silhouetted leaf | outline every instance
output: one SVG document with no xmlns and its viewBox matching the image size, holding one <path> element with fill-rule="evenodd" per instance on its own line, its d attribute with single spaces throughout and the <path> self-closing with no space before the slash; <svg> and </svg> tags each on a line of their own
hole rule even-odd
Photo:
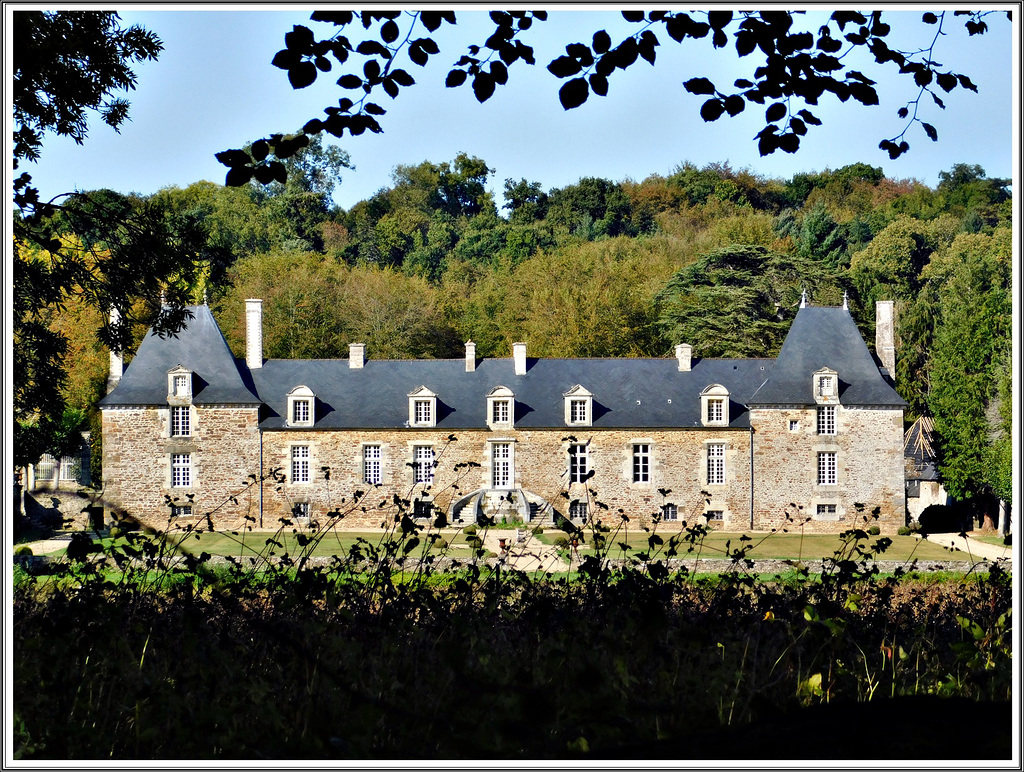
<svg viewBox="0 0 1024 772">
<path fill-rule="evenodd" d="M 575 78 L 565 83 L 559 91 L 559 99 L 564 109 L 568 110 L 577 107 L 585 102 L 589 95 L 589 87 L 586 80 L 583 77 Z"/>
</svg>

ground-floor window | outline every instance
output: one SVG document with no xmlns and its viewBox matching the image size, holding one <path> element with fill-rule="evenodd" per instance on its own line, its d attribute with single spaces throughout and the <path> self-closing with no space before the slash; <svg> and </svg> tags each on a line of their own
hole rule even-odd
<svg viewBox="0 0 1024 772">
<path fill-rule="evenodd" d="M 661 512 L 663 520 L 670 521 L 678 520 L 678 508 L 676 504 L 672 503 L 667 503 L 661 506 Z"/>
<path fill-rule="evenodd" d="M 725 443 L 709 443 L 707 446 L 707 483 L 710 485 L 720 485 L 725 483 Z"/>
<path fill-rule="evenodd" d="M 817 483 L 820 485 L 833 485 L 837 484 L 837 465 L 836 452 L 831 451 L 827 452 L 821 452 L 817 454 L 818 462 Z"/>
<path fill-rule="evenodd" d="M 579 520 L 586 522 L 588 511 L 588 507 L 586 501 L 573 500 L 575 501 L 570 502 L 569 511 L 570 519 L 575 520 Z"/>
<path fill-rule="evenodd" d="M 376 485 L 381 483 L 382 479 L 381 456 L 381 445 L 365 445 L 363 448 L 363 475 L 364 483 L 371 485 Z"/>
<path fill-rule="evenodd" d="M 299 445 L 291 447 L 291 483 L 310 483 L 310 448 L 306 445 Z"/>
</svg>

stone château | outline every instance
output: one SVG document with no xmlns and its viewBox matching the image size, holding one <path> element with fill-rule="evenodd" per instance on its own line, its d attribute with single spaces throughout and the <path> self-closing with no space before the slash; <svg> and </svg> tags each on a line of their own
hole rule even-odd
<svg viewBox="0 0 1024 772">
<path fill-rule="evenodd" d="M 702 522 L 731 531 L 803 528 L 805 532 L 833 532 L 859 525 L 876 510 L 881 530 L 890 534 L 905 523 L 903 401 L 893 388 L 892 302 L 877 304 L 877 357 L 870 352 L 847 308 L 801 306 L 775 359 L 694 358 L 690 345 L 677 345 L 674 358 L 563 359 L 530 357 L 525 343 L 514 343 L 511 358 L 478 358 L 470 341 L 464 359 L 376 361 L 362 344 L 351 344 L 348 360 L 264 360 L 262 348 L 262 302 L 247 300 L 245 358 L 234 356 L 207 305 L 190 307 L 192 318 L 177 335 L 163 338 L 149 332 L 126 369 L 112 356 L 111 389 L 102 402 L 104 496 L 109 516 L 129 516 L 157 528 L 202 521 L 219 529 L 276 528 L 283 520 L 319 523 L 343 513 L 342 527 L 376 527 L 400 506 L 414 516 L 467 524 L 485 517 L 544 524 L 567 518 L 579 524 L 595 518 L 614 526 L 626 514 L 632 524 Z"/>
</svg>

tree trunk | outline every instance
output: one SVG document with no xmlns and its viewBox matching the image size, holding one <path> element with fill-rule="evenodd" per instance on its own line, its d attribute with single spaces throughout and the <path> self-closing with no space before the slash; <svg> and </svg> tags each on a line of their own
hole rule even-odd
<svg viewBox="0 0 1024 772">
<path fill-rule="evenodd" d="M 999 510 L 999 515 L 998 530 L 1000 534 L 1004 536 L 1009 533 L 1010 521 L 1009 515 L 1010 511 L 1009 503 L 1005 499 L 1000 499 L 998 504 Z"/>
</svg>

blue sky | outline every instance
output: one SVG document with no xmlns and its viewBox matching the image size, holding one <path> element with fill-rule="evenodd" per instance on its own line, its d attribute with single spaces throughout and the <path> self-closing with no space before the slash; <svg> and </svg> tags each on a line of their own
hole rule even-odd
<svg viewBox="0 0 1024 772">
<path fill-rule="evenodd" d="M 697 113 L 705 98 L 688 94 L 681 83 L 702 75 L 725 87 L 742 74 L 741 63 L 729 49 L 714 51 L 708 40 L 677 45 L 663 33 L 655 68 L 642 61 L 613 75 L 608 98 L 593 97 L 582 107 L 566 112 L 557 101 L 559 82 L 545 68 L 569 41 L 588 40 L 597 29 L 634 29 L 612 11 L 554 10 L 526 41 L 535 47 L 537 65 L 514 64 L 507 84 L 481 106 L 468 86 L 446 90 L 443 77 L 468 44 L 485 40 L 486 13 L 456 8 L 463 22 L 436 35 L 442 51 L 426 68 L 404 64 L 418 82 L 393 101 L 382 96 L 384 134 L 327 139 L 349 152 L 356 170 L 346 172 L 334 200 L 345 209 L 390 184 L 395 165 L 450 161 L 460 151 L 482 158 L 493 170 L 491 188 L 500 207 L 505 178 L 536 180 L 546 189 L 572 184 L 584 176 L 641 180 L 651 174 L 669 174 L 678 163 L 728 162 L 732 167 L 778 178 L 860 162 L 882 167 L 887 176 L 938 184 L 938 174 L 958 163 L 980 164 L 990 177 L 1012 177 L 1019 165 L 1016 117 L 1019 113 L 1019 58 L 1006 16 L 991 17 L 989 33 L 969 39 L 959 20 L 948 18 L 935 58 L 945 66 L 968 74 L 980 89 L 977 94 L 961 89 L 944 95 L 945 111 L 926 101 L 924 119 L 936 127 L 940 141 L 932 143 L 918 127 L 909 131 L 910 153 L 892 162 L 877 144 L 903 130 L 895 111 L 918 95 L 908 79 L 879 78 L 880 107 L 827 102 L 811 108 L 825 125 L 811 129 L 795 156 L 780 152 L 761 159 L 753 138 L 763 125 L 763 109 L 751 106 L 739 117 L 706 124 Z M 25 164 L 44 196 L 100 188 L 145 194 L 202 180 L 223 183 L 225 169 L 213 155 L 274 132 L 291 132 L 348 93 L 336 86 L 338 67 L 307 90 L 292 91 L 285 73 L 269 64 L 293 24 L 305 24 L 322 36 L 332 27 L 309 21 L 309 10 L 240 10 L 217 6 L 127 7 L 120 12 L 125 23 L 139 23 L 161 36 L 166 48 L 157 62 L 139 65 L 137 90 L 131 94 L 131 119 L 118 134 L 96 121 L 83 147 L 58 137 L 47 137 L 39 164 Z M 890 46 L 925 48 L 936 29 L 919 23 L 923 9 L 886 12 L 894 29 Z"/>
</svg>

